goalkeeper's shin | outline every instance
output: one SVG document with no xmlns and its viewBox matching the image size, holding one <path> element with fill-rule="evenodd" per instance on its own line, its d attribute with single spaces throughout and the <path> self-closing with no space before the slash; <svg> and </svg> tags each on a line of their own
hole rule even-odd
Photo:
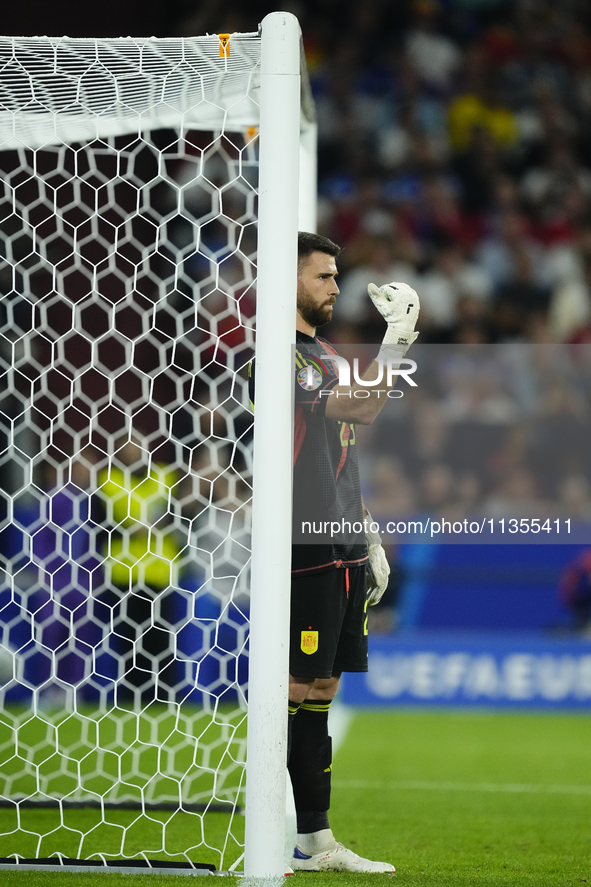
<svg viewBox="0 0 591 887">
<path fill-rule="evenodd" d="M 330 805 L 332 758 L 332 743 L 328 731 L 328 710 L 331 702 L 315 700 L 303 703 L 293 722 L 290 759 L 288 765 L 293 788 L 297 817 L 297 829 L 300 834 L 315 832 L 328 827 L 328 812 Z"/>
</svg>

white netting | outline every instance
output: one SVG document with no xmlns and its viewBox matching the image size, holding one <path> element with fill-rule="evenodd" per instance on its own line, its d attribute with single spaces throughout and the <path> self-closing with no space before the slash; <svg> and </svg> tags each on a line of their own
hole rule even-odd
<svg viewBox="0 0 591 887">
<path fill-rule="evenodd" d="M 192 40 L 0 40 L 0 169 L 1 316 L 0 485 L 2 492 L 0 615 L 0 856 L 134 857 L 141 855 L 209 862 L 227 868 L 239 855 L 243 832 L 239 808 L 244 770 L 245 710 L 251 418 L 245 386 L 245 367 L 252 354 L 256 236 L 257 143 L 254 124 L 260 40 L 252 35 L 232 35 L 229 56 L 217 36 Z"/>
<path fill-rule="evenodd" d="M 258 119 L 258 103 L 260 39 L 256 34 L 234 34 L 228 46 L 216 35 L 201 38 L 145 40 L 126 38 L 106 41 L 66 38 L 0 38 L 0 144 L 8 149 L 23 144 L 33 148 L 58 141 L 69 143 L 131 132 L 139 134 L 167 126 L 211 130 L 235 131 L 246 128 Z"/>
</svg>

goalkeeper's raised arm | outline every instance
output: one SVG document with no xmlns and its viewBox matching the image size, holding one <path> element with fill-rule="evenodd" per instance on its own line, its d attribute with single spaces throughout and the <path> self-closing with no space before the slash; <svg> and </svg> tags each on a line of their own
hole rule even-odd
<svg viewBox="0 0 591 887">
<path fill-rule="evenodd" d="M 415 328 L 419 312 L 419 298 L 415 290 L 401 281 L 378 286 L 370 282 L 367 293 L 377 309 L 382 315 L 387 324 L 380 352 L 361 378 L 368 382 L 377 378 L 380 362 L 401 360 L 418 335 Z M 335 257 L 324 252 L 312 252 L 298 267 L 297 306 L 297 330 L 315 339 L 317 327 L 330 322 L 339 291 L 336 279 L 338 273 Z M 350 423 L 371 424 L 386 403 L 383 390 L 356 384 L 349 386 L 337 384 L 332 389 L 333 394 L 326 399 L 325 418 Z M 365 392 L 362 398 L 354 397 L 357 390 Z M 391 387 L 394 383 L 395 376 L 391 381 Z"/>
<path fill-rule="evenodd" d="M 419 312 L 419 297 L 414 289 L 402 282 L 393 282 L 379 287 L 372 283 L 368 284 L 368 294 L 375 306 L 385 319 L 387 325 L 380 352 L 361 378 L 365 381 L 376 379 L 379 370 L 378 362 L 387 363 L 389 359 L 396 366 L 396 361 L 404 358 L 408 349 L 418 336 L 415 327 Z M 325 416 L 328 418 L 361 424 L 371 424 L 384 406 L 386 399 L 380 386 L 370 387 L 355 384 L 350 386 L 337 385 L 334 389 L 334 395 L 328 399 Z M 354 395 L 358 389 L 370 393 L 358 399 Z M 390 389 L 394 385 L 396 378 L 388 375 L 391 380 Z M 348 397 L 349 391 L 353 396 Z"/>
</svg>

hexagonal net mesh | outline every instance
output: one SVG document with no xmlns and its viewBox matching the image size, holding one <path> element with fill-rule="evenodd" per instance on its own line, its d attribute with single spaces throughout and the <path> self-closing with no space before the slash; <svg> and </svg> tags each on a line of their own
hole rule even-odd
<svg viewBox="0 0 591 887">
<path fill-rule="evenodd" d="M 0 615 L 0 856 L 130 857 L 154 855 L 230 866 L 242 845 L 240 803 L 244 764 L 251 417 L 246 390 L 246 367 L 252 355 L 256 235 L 257 142 L 255 130 L 260 42 L 256 35 L 231 35 L 229 50 L 216 36 L 187 40 L 0 40 L 2 75 L 0 121 L 1 360 L 2 364 L 0 485 L 2 492 Z"/>
</svg>

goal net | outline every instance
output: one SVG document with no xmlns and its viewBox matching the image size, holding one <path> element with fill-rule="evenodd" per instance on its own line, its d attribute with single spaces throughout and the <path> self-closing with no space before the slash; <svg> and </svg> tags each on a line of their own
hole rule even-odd
<svg viewBox="0 0 591 887">
<path fill-rule="evenodd" d="M 252 416 L 246 391 L 247 367 L 252 356 L 257 268 L 258 139 L 261 35 L 233 33 L 184 40 L 0 38 L 0 230 L 1 492 L 0 556 L 0 856 L 5 864 L 43 858 L 109 861 L 158 859 L 188 870 L 200 861 L 226 870 L 239 862 L 244 845 L 243 805 L 247 703 Z"/>
</svg>

